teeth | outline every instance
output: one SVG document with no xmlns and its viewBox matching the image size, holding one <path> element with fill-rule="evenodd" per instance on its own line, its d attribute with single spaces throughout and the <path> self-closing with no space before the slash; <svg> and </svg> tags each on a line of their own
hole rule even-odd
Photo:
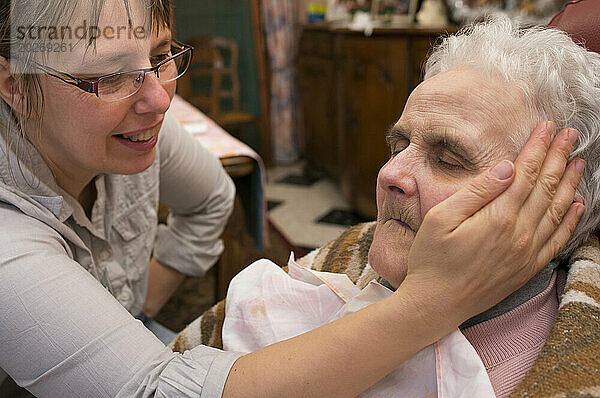
<svg viewBox="0 0 600 398">
<path fill-rule="evenodd" d="M 146 141 L 153 137 L 154 135 L 154 130 L 153 132 L 152 130 L 147 132 L 132 136 L 126 136 L 128 137 L 122 136 L 122 137 L 131 141 L 137 142 L 138 141 Z"/>
</svg>

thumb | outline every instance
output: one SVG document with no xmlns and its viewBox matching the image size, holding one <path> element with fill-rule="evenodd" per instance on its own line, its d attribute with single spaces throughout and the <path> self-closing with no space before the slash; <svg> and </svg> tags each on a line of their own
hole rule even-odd
<svg viewBox="0 0 600 398">
<path fill-rule="evenodd" d="M 514 178 L 514 165 L 511 161 L 503 160 L 476 178 L 447 199 L 443 201 L 436 206 L 448 223 L 446 226 L 453 230 L 459 226 L 464 221 L 481 209 L 507 189 L 511 184 Z"/>
</svg>

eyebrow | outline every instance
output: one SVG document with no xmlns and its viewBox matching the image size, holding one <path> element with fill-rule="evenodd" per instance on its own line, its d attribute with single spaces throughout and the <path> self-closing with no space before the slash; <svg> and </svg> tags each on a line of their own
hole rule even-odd
<svg viewBox="0 0 600 398">
<path fill-rule="evenodd" d="M 440 130 L 427 130 L 422 136 L 424 142 L 431 146 L 445 149 L 460 157 L 464 160 L 471 163 L 476 163 L 475 154 L 478 153 L 475 147 L 470 147 L 456 137 L 446 131 Z M 400 125 L 393 125 L 388 131 L 386 135 L 386 142 L 390 147 L 395 140 L 402 138 L 408 139 L 412 136 L 410 130 L 404 126 Z"/>
<path fill-rule="evenodd" d="M 408 140 L 410 136 L 410 132 L 402 126 L 396 125 L 392 125 L 387 131 L 385 136 L 386 144 L 391 147 L 396 140 L 403 138 Z"/>
<path fill-rule="evenodd" d="M 170 38 L 165 38 L 159 42 L 156 46 L 154 46 L 152 50 L 156 50 L 157 49 L 165 46 L 169 44 L 173 41 L 173 39 L 169 37 Z"/>
<path fill-rule="evenodd" d="M 120 61 L 130 56 L 130 53 L 119 53 L 121 54 L 116 54 L 107 58 L 106 61 L 107 63 L 111 63 Z M 153 51 L 160 48 L 165 46 L 171 43 L 172 39 L 170 38 L 166 38 L 162 40 L 161 40 L 157 45 L 152 48 L 152 52 Z"/>
</svg>

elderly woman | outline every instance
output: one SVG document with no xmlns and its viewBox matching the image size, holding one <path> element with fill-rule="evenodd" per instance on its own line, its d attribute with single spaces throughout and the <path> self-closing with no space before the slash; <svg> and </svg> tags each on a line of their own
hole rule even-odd
<svg viewBox="0 0 600 398">
<path fill-rule="evenodd" d="M 378 221 L 369 255 L 369 264 L 395 289 L 405 279 L 410 248 L 426 214 L 438 203 L 454 193 L 476 175 L 500 159 L 515 159 L 525 144 L 530 131 L 540 118 L 553 120 L 559 129 L 570 125 L 578 131 L 580 138 L 568 137 L 574 145 L 573 155 L 584 159 L 588 166 L 577 189 L 587 210 L 577 228 L 559 255 L 520 289 L 491 309 L 470 319 L 460 327 L 483 361 L 497 395 L 502 397 L 510 393 L 531 367 L 550 331 L 564 286 L 564 272 L 558 266 L 598 228 L 600 216 L 600 55 L 578 46 L 564 33 L 556 30 L 535 28 L 519 30 L 508 20 L 499 20 L 475 26 L 447 39 L 432 52 L 425 67 L 425 80 L 412 93 L 399 120 L 386 136 L 392 155 L 379 172 L 377 188 Z M 530 208 L 544 204 L 538 195 L 531 195 L 522 205 L 524 218 L 530 218 Z M 547 181 L 547 190 L 555 191 L 555 181 Z M 572 166 L 583 171 L 583 161 L 575 161 Z M 557 208 L 549 207 L 554 218 L 561 215 Z"/>
<path fill-rule="evenodd" d="M 411 356 L 514 291 L 555 256 L 573 231 L 584 207 L 571 201 L 581 173 L 564 162 L 571 150 L 568 131 L 561 132 L 548 151 L 550 131 L 539 130 L 514 164 L 506 160 L 476 177 L 423 223 L 413 245 L 406 280 L 393 295 L 369 308 L 314 331 L 246 355 L 198 346 L 183 354 L 172 352 L 133 316 L 153 315 L 181 280 L 181 273 L 198 274 L 211 265 L 222 249 L 217 239 L 227 216 L 234 189 L 214 158 L 165 114 L 175 91 L 175 80 L 186 71 L 192 48 L 173 39 L 171 0 L 118 0 L 92 1 L 58 0 L 0 1 L 0 6 L 0 295 L 3 311 L 0 320 L 0 367 L 20 385 L 41 397 L 229 396 L 349 396 L 365 389 Z M 529 212 L 532 222 L 507 225 L 503 216 L 517 217 L 518 211 L 511 203 L 530 194 L 544 202 Z M 498 236 L 495 231 L 472 235 L 481 227 L 501 226 L 504 236 L 537 237 L 527 248 L 505 238 L 493 250 L 482 243 Z M 173 217 L 167 228 L 156 231 L 156 206 L 159 199 L 173 209 Z M 437 288 L 435 299 L 421 287 L 434 280 L 442 281 L 450 268 L 457 276 Z M 450 249 L 468 239 L 471 249 L 453 255 Z M 545 190 L 545 180 L 557 181 L 557 194 Z M 459 211 L 451 220 L 442 216 L 444 207 Z M 425 247 L 432 239 L 439 242 L 434 251 Z M 544 216 L 550 206 L 559 217 Z M 346 363 L 362 364 L 348 370 Z M 443 309 L 448 317 L 435 317 Z"/>
<path fill-rule="evenodd" d="M 263 262 L 246 269 L 233 281 L 227 297 L 227 310 L 223 327 L 224 348 L 254 349 L 336 317 L 358 301 L 373 300 L 374 290 L 378 298 L 387 294 L 366 283 L 372 278 L 378 278 L 383 285 L 400 292 L 411 281 L 411 264 L 423 262 L 415 258 L 416 246 L 434 252 L 441 240 L 432 239 L 426 242 L 419 239 L 432 215 L 449 219 L 465 217 L 461 208 L 444 207 L 444 202 L 502 159 L 516 159 L 540 118 L 554 121 L 536 126 L 530 138 L 550 144 L 548 133 L 571 125 L 577 129 L 563 129 L 556 137 L 566 147 L 575 146 L 572 155 L 582 158 L 570 161 L 566 173 L 580 175 L 588 166 L 577 189 L 576 201 L 586 203 L 586 213 L 565 246 L 556 258 L 547 257 L 544 251 L 532 254 L 547 259 L 546 266 L 500 304 L 465 321 L 459 328 L 480 359 L 497 397 L 509 396 L 531 367 L 546 341 L 559 307 L 559 301 L 565 285 L 564 261 L 597 229 L 600 215 L 600 55 L 578 46 L 564 32 L 542 28 L 518 29 L 509 19 L 498 19 L 468 28 L 447 38 L 433 50 L 425 68 L 425 80 L 411 93 L 399 121 L 389 131 L 390 160 L 380 169 L 377 182 L 378 221 L 373 236 L 363 230 L 346 234 L 371 239 L 367 265 L 339 264 L 336 256 L 355 262 L 366 245 L 358 238 L 359 249 L 352 249 L 352 254 L 337 253 L 343 247 L 356 247 L 357 242 L 342 239 L 312 254 L 303 263 L 321 271 L 347 270 L 364 290 L 350 298 L 344 292 L 353 290 L 327 274 L 315 273 L 317 280 L 290 262 L 290 276 L 283 276 Z M 556 225 L 566 209 L 549 204 L 543 192 L 555 192 L 558 197 L 570 196 L 575 186 L 559 186 L 559 180 L 544 179 L 540 191 L 511 198 L 506 206 L 515 209 L 504 216 L 506 225 L 535 222 L 541 215 L 536 209 L 543 207 L 549 217 L 542 224 Z M 481 271 L 502 268 L 505 264 L 492 264 L 485 257 L 507 238 L 519 247 L 532 245 L 544 237 L 487 233 L 498 226 L 479 227 L 478 232 L 487 235 L 477 253 L 482 263 L 475 266 Z M 448 283 L 457 276 L 457 269 L 449 267 L 443 281 L 419 285 L 433 297 L 440 294 L 438 283 Z M 471 253 L 474 235 L 454 245 L 451 252 Z M 390 386 L 389 376 L 367 392 L 375 395 L 385 395 Z M 420 386 L 404 385 L 400 367 L 395 379 L 399 384 L 396 391 L 413 391 Z M 437 345 L 438 383 L 452 372 L 438 370 L 444 365 Z M 325 286 L 334 286 L 332 299 L 323 292 Z M 423 382 L 411 376 L 410 384 Z M 551 167 L 562 167 L 567 158 Z M 493 279 L 501 287 L 503 279 Z"/>
</svg>

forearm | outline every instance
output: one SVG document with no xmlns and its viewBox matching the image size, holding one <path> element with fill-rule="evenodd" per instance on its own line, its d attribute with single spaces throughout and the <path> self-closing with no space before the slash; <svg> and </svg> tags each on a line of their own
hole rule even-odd
<svg viewBox="0 0 600 398">
<path fill-rule="evenodd" d="M 148 284 L 146 298 L 142 312 L 149 317 L 154 317 L 178 288 L 185 278 L 185 275 L 173 269 L 160 264 L 153 256 L 149 265 Z"/>
<path fill-rule="evenodd" d="M 364 309 L 307 333 L 264 348 L 240 358 L 233 366 L 226 383 L 223 397 L 248 396 L 285 397 L 308 397 L 313 396 L 342 397 L 355 396 L 369 387 L 421 350 L 457 328 L 461 320 L 440 316 L 441 304 L 433 302 L 430 297 L 401 287 L 395 294 Z"/>
</svg>

